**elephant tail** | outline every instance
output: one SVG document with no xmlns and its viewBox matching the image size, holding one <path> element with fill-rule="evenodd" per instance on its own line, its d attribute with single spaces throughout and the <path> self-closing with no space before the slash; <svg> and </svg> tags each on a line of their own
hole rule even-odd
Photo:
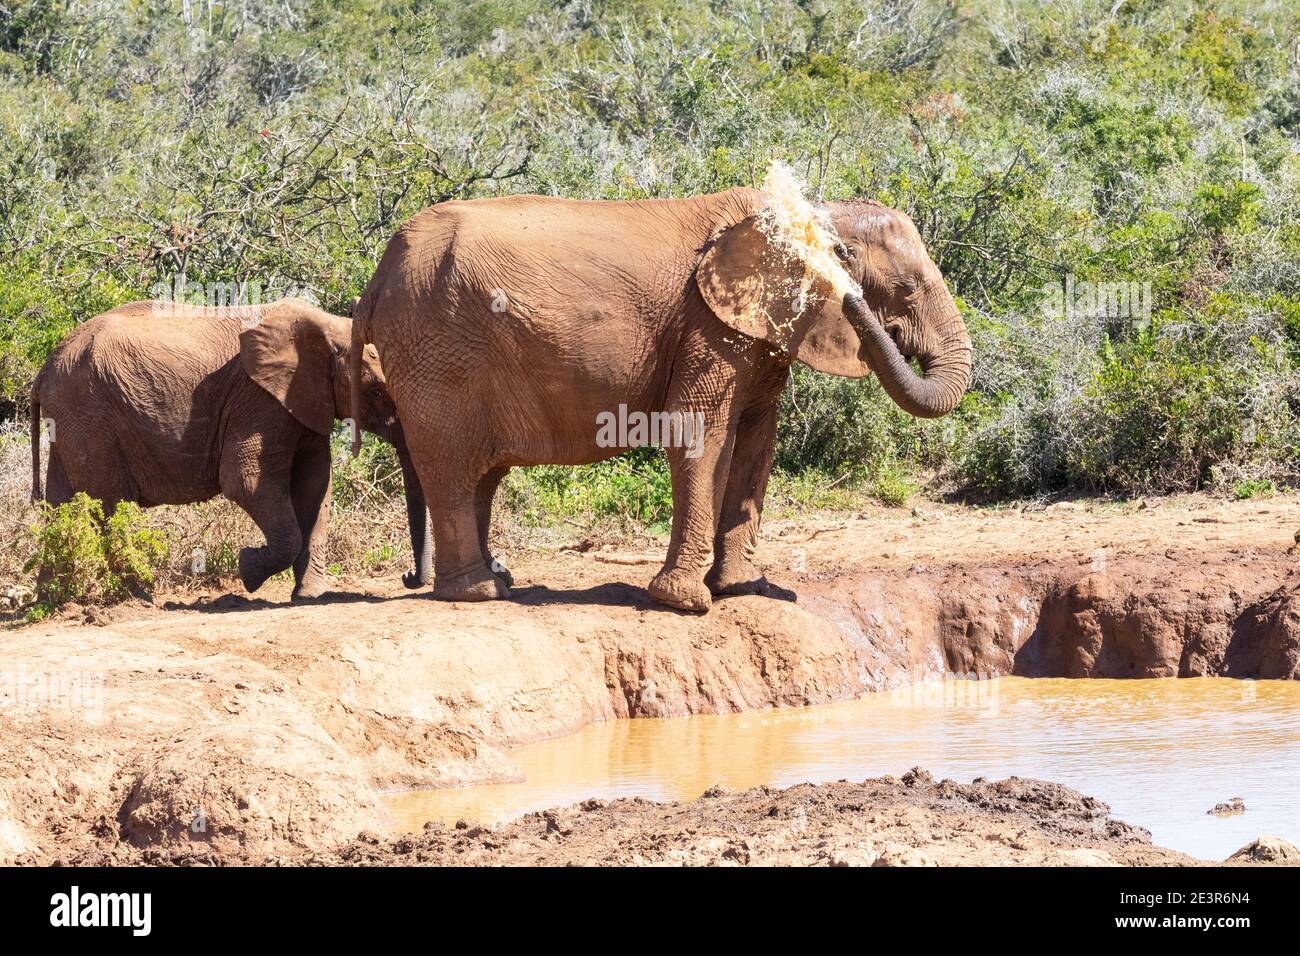
<svg viewBox="0 0 1300 956">
<path fill-rule="evenodd" d="M 351 407 L 352 437 L 351 453 L 354 458 L 359 454 L 361 445 L 361 435 L 359 426 L 361 406 L 361 384 L 365 345 L 370 344 L 370 318 L 371 310 L 369 296 L 364 295 L 353 302 L 352 310 L 351 349 L 349 354 L 350 396 Z"/>
<path fill-rule="evenodd" d="M 41 430 L 41 406 L 39 398 L 39 376 L 32 388 L 30 404 L 30 423 L 32 458 L 32 501 L 42 501 L 40 436 Z"/>
</svg>

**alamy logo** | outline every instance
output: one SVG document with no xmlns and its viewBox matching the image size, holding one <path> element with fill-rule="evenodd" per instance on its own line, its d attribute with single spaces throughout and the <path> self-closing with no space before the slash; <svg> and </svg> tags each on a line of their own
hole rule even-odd
<svg viewBox="0 0 1300 956">
<path fill-rule="evenodd" d="M 134 936 L 149 936 L 151 929 L 151 893 L 81 893 L 78 886 L 73 885 L 68 893 L 56 893 L 51 898 L 50 924 L 55 927 L 131 927 Z"/>
<path fill-rule="evenodd" d="M 149 290 L 153 314 L 162 317 L 173 317 L 182 306 L 191 305 L 228 308 L 239 314 L 242 328 L 246 330 L 259 326 L 264 317 L 263 306 L 283 298 L 298 298 L 318 307 L 320 301 L 312 288 L 300 284 L 264 283 L 256 279 L 232 281 L 200 281 L 188 279 L 183 273 L 177 273 L 171 279 L 157 282 Z"/>
<path fill-rule="evenodd" d="M 104 673 L 66 670 L 50 671 L 29 668 L 23 662 L 14 670 L 0 670 L 0 714 L 24 712 L 49 711 L 80 714 L 87 720 L 98 721 L 104 714 Z"/>
<path fill-rule="evenodd" d="M 665 448 L 686 448 L 686 458 L 699 458 L 703 453 L 704 412 L 658 412 L 628 411 L 626 404 L 619 404 L 617 412 L 605 411 L 596 415 L 597 432 L 596 445 L 602 448 L 630 448 L 654 445 Z"/>
<path fill-rule="evenodd" d="M 1128 319 L 1137 327 L 1143 327 L 1149 322 L 1152 312 L 1152 290 L 1150 282 L 1125 281 L 1111 282 L 1075 281 L 1073 274 L 1068 274 L 1063 283 L 1046 283 L 1041 289 L 1042 304 L 1047 315 L 1056 318 L 1095 318 Z"/>
</svg>

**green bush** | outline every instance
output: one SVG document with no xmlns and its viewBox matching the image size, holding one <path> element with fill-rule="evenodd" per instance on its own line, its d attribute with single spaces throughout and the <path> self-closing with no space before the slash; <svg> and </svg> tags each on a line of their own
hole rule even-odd
<svg viewBox="0 0 1300 956">
<path fill-rule="evenodd" d="M 40 614 L 68 603 L 107 604 L 133 597 L 147 596 L 154 582 L 156 571 L 167 560 L 167 547 L 161 533 L 143 526 L 143 513 L 135 503 L 121 502 L 106 521 L 100 501 L 78 492 L 69 502 L 47 509 L 43 521 L 32 529 L 36 539 L 36 551 L 24 569 L 37 574 L 36 597 Z"/>
<path fill-rule="evenodd" d="M 1076 473 L 1094 487 L 1131 491 L 1150 490 L 1163 491 L 1196 489 L 1207 480 L 1211 464 L 1227 456 L 1238 437 L 1240 422 L 1232 397 L 1239 387 L 1228 368 L 1180 354 L 1176 348 L 1149 347 L 1122 354 L 1108 354 L 1097 377 L 1087 392 L 1079 443 L 1071 461 Z"/>
<path fill-rule="evenodd" d="M 1240 501 L 1254 498 L 1265 498 L 1272 497 L 1277 491 L 1276 485 L 1269 479 L 1247 479 L 1237 483 L 1233 489 L 1233 497 Z"/>
<path fill-rule="evenodd" d="M 843 381 L 796 366 L 780 412 L 774 493 L 793 505 L 865 495 L 896 499 L 911 487 L 995 496 L 1040 496 L 1071 488 L 1119 492 L 1300 482 L 1300 224 L 1300 88 L 1293 56 L 1300 30 L 1291 3 L 1217 0 L 1023 2 L 930 0 L 477 1 L 216 4 L 188 23 L 165 3 L 0 5 L 0 337 L 0 418 L 21 417 L 30 380 L 52 347 L 78 321 L 176 278 L 311 288 L 326 308 L 346 312 L 399 223 L 436 201 L 526 192 L 612 200 L 680 196 L 759 184 L 770 158 L 791 162 L 818 198 L 873 197 L 908 212 L 961 303 L 976 342 L 973 390 L 956 414 L 936 423 L 911 420 L 891 404 L 873 380 Z M 640 451 L 600 465 L 513 470 L 501 497 L 526 523 L 604 519 L 665 524 L 672 508 L 663 456 Z M 1039 304 L 1044 284 L 1075 280 L 1149 282 L 1161 331 L 1146 338 L 1134 324 L 1080 317 L 1047 322 Z M 357 514 L 401 492 L 392 450 L 370 441 L 359 461 L 336 464 L 335 505 Z M 380 560 L 399 535 L 389 526 L 390 540 L 366 542 Z M 349 541 L 378 533 L 358 520 Z"/>
<path fill-rule="evenodd" d="M 894 507 L 901 507 L 915 494 L 920 490 L 920 486 L 912 477 L 908 470 L 895 463 L 889 463 L 878 470 L 871 484 L 871 493 L 884 504 Z"/>
<path fill-rule="evenodd" d="M 362 432 L 362 444 L 358 455 L 354 457 L 350 454 L 351 436 L 347 429 L 337 425 L 332 441 L 333 473 L 333 503 L 335 508 L 350 508 L 394 498 L 401 498 L 403 491 L 403 479 L 401 466 L 393 446 L 368 433 Z"/>
<path fill-rule="evenodd" d="M 582 466 L 539 466 L 512 470 L 502 488 L 505 505 L 527 524 L 541 524 L 564 518 L 584 519 L 613 518 L 652 526 L 665 526 L 672 514 L 672 490 L 667 458 L 658 448 L 637 448 L 610 460 Z"/>
<path fill-rule="evenodd" d="M 102 544 L 107 573 L 103 588 L 105 600 L 110 602 L 132 597 L 147 597 L 155 582 L 156 571 L 168 560 L 168 550 L 164 537 L 161 533 L 144 525 L 144 513 L 135 502 L 121 502 L 117 506 L 104 524 Z"/>
</svg>

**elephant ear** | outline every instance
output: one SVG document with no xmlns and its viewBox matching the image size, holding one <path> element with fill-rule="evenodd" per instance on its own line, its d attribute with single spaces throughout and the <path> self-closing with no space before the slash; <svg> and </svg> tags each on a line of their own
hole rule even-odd
<svg viewBox="0 0 1300 956">
<path fill-rule="evenodd" d="M 338 332 L 327 327 L 326 317 L 291 308 L 265 307 L 254 322 L 240 333 L 240 354 L 242 366 L 251 379 L 277 399 L 302 424 L 318 434 L 329 435 L 335 419 L 334 365 L 335 351 L 331 333 Z"/>
<path fill-rule="evenodd" d="M 738 332 L 766 341 L 814 369 L 848 377 L 861 377 L 871 370 L 859 356 L 860 343 L 856 333 L 843 314 L 827 283 L 820 279 L 805 280 L 805 266 L 799 258 L 769 237 L 755 214 L 723 231 L 704 255 L 696 271 L 696 283 L 705 302 L 718 319 Z"/>
</svg>

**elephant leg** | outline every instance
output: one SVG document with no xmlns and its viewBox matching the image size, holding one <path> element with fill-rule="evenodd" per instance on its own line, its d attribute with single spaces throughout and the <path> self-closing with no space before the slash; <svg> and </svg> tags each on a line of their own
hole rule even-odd
<svg viewBox="0 0 1300 956">
<path fill-rule="evenodd" d="M 788 376 L 788 366 L 778 365 L 757 384 L 755 399 L 738 417 L 735 443 L 714 546 L 714 563 L 705 580 L 712 594 L 765 594 L 788 597 L 791 593 L 770 585 L 753 563 L 758 537 L 766 487 L 773 461 L 780 393 Z"/>
<path fill-rule="evenodd" d="M 662 603 L 692 611 L 705 612 L 711 607 L 711 595 L 703 580 L 710 561 L 734 438 L 734 424 L 731 418 L 731 397 L 729 389 L 703 416 L 703 433 L 694 447 L 671 447 L 667 449 L 673 492 L 673 514 L 670 544 L 665 564 L 647 587 L 651 596 Z M 699 409 L 670 406 L 670 411 L 676 410 L 699 421 Z"/>
<path fill-rule="evenodd" d="M 483 477 L 491 470 L 473 466 L 456 452 L 477 446 L 467 431 L 456 436 L 456 446 L 450 449 L 437 440 L 422 441 L 423 436 L 409 436 L 413 462 L 426 497 L 434 541 L 434 579 L 433 596 L 438 599 L 453 601 L 480 601 L 508 597 L 508 586 L 491 571 L 484 554 L 478 514 L 479 490 Z"/>
<path fill-rule="evenodd" d="M 329 580 L 325 568 L 325 553 L 331 504 L 332 479 L 329 440 L 324 436 L 312 434 L 300 448 L 294 462 L 291 483 L 291 495 L 303 546 L 293 565 L 295 586 L 292 597 L 296 599 L 315 598 L 329 591 Z"/>
<path fill-rule="evenodd" d="M 688 610 L 702 612 L 709 610 L 712 603 L 710 592 L 703 579 L 709 565 L 725 479 L 730 441 L 705 450 L 698 458 L 688 458 L 684 449 L 669 449 L 668 454 L 673 490 L 673 514 L 670 544 L 665 564 L 648 586 L 649 595 L 662 603 Z"/>
<path fill-rule="evenodd" d="M 500 467 L 489 470 L 479 481 L 475 496 L 475 507 L 481 553 L 486 564 L 507 588 L 513 587 L 513 578 L 509 571 L 494 558 L 489 546 L 489 535 L 491 520 L 491 509 L 494 496 L 499 485 L 509 471 L 509 467 Z"/>
<path fill-rule="evenodd" d="M 245 547 L 240 550 L 238 564 L 240 577 L 245 589 L 251 593 L 257 591 L 269 577 L 293 566 L 303 549 L 303 538 L 293 506 L 292 497 L 287 488 L 281 488 L 272 493 L 263 492 L 245 504 L 240 502 L 266 537 L 266 545 L 258 548 Z"/>
<path fill-rule="evenodd" d="M 476 512 L 476 493 L 470 489 L 438 484 L 439 498 L 429 505 L 435 542 L 434 557 L 435 578 L 433 592 L 435 598 L 452 601 L 480 601 L 509 596 L 508 586 L 490 570 L 483 553 Z"/>
<path fill-rule="evenodd" d="M 260 440 L 228 443 L 224 452 L 220 472 L 221 489 L 225 495 L 243 508 L 266 537 L 266 546 L 241 548 L 238 560 L 240 579 L 247 591 L 254 592 L 271 576 L 292 566 L 303 551 L 303 535 L 295 509 L 292 492 L 292 459 L 272 462 L 259 454 Z"/>
</svg>

